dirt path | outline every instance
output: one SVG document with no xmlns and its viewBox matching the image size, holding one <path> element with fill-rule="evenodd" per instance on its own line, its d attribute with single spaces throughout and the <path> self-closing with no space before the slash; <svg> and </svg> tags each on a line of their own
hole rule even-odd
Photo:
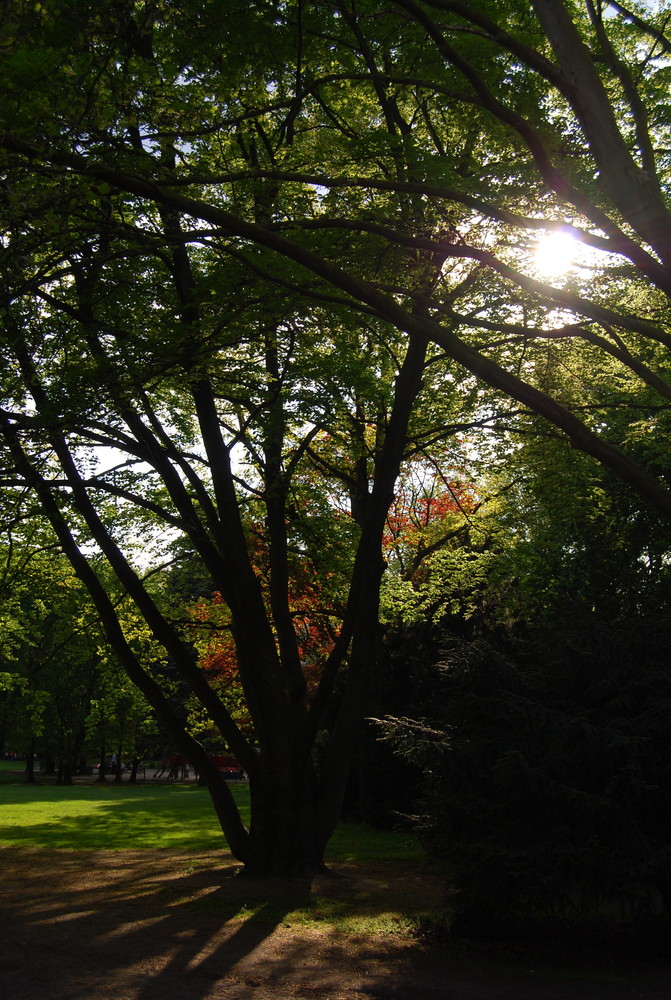
<svg viewBox="0 0 671 1000">
<path fill-rule="evenodd" d="M 366 937 L 336 933 L 326 922 L 323 931 L 284 919 L 312 894 L 332 896 L 334 903 L 351 893 L 379 908 L 385 889 L 385 872 L 367 869 L 363 874 L 341 865 L 341 878 L 299 886 L 290 898 L 286 884 L 275 886 L 285 905 L 263 906 L 260 886 L 233 877 L 233 868 L 222 863 L 220 854 L 176 855 L 165 852 L 81 852 L 2 849 L 0 853 L 0 994 L 7 1000 L 526 1000 L 668 1000 L 671 996 L 671 961 L 578 969 L 559 965 L 539 967 L 529 960 L 507 961 L 424 949 L 404 933 Z M 408 873 L 408 891 L 435 892 L 435 886 L 417 884 L 417 877 Z"/>
</svg>

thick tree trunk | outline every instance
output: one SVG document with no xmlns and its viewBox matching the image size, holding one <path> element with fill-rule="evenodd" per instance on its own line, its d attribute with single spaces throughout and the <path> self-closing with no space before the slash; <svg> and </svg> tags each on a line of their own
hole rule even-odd
<svg viewBox="0 0 671 1000">
<path fill-rule="evenodd" d="M 248 855 L 245 865 L 245 873 L 260 876 L 298 877 L 312 875 L 325 869 L 324 855 L 325 843 L 320 839 L 314 803 L 306 787 L 306 782 L 297 776 L 296 780 L 284 789 L 268 778 L 258 780 L 251 785 L 252 820 L 250 830 Z"/>
</svg>

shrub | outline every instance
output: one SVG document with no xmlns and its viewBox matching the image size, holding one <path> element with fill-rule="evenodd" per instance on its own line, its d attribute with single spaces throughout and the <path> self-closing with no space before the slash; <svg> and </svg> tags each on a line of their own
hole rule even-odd
<svg viewBox="0 0 671 1000">
<path fill-rule="evenodd" d="M 608 623 L 584 612 L 574 617 L 570 631 L 535 628 L 511 642 L 504 653 L 500 643 L 447 637 L 436 671 L 436 694 L 421 719 L 387 718 L 383 724 L 385 739 L 403 758 L 412 760 L 423 772 L 420 831 L 429 849 L 449 862 L 456 874 L 454 929 L 471 933 L 491 929 L 516 919 L 624 914 L 631 919 L 671 910 L 671 764 L 668 745 L 671 728 L 671 674 L 668 669 L 671 622 L 652 617 Z"/>
</svg>

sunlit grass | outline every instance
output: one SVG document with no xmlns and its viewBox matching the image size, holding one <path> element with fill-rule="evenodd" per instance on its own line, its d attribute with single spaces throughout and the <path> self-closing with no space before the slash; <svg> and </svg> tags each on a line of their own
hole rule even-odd
<svg viewBox="0 0 671 1000">
<path fill-rule="evenodd" d="M 222 834 L 207 791 L 198 787 L 91 783 L 71 786 L 9 784 L 0 786 L 0 844 L 30 847 L 116 850 L 157 848 L 177 850 L 209 850 L 223 845 Z M 243 787 L 232 789 L 240 800 L 243 813 L 248 812 L 248 791 Z"/>
<path fill-rule="evenodd" d="M 413 884 L 415 874 L 425 862 L 423 852 L 409 835 L 376 830 L 363 824 L 342 823 L 329 843 L 328 858 L 344 876 L 323 879 L 313 886 L 275 880 L 242 880 L 231 877 L 240 869 L 226 848 L 207 790 L 190 785 L 92 783 L 62 787 L 51 784 L 0 783 L 0 849 L 91 850 L 114 851 L 156 849 L 166 850 L 166 865 L 175 866 L 175 880 L 164 884 L 164 906 L 178 906 L 219 916 L 225 910 L 227 919 L 367 936 L 404 933 L 423 920 L 432 903 Z M 200 870 L 218 872 L 215 881 L 185 894 L 182 881 Z M 230 787 L 245 820 L 249 818 L 249 789 L 244 785 Z"/>
<path fill-rule="evenodd" d="M 55 849 L 168 849 L 176 851 L 207 851 L 225 847 L 221 831 L 207 790 L 193 786 L 144 784 L 131 785 L 110 783 L 61 786 L 50 784 L 0 784 L 0 845 Z M 329 845 L 329 858 L 368 862 L 390 857 L 409 860 L 420 856 L 421 852 L 411 837 L 345 822 L 338 828 Z M 245 785 L 232 785 L 231 789 L 246 823 L 249 818 L 249 791 Z"/>
</svg>

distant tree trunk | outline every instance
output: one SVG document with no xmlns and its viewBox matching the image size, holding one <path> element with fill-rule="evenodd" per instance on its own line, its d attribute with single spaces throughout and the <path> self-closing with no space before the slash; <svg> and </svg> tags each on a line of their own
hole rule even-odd
<svg viewBox="0 0 671 1000">
<path fill-rule="evenodd" d="M 73 739 L 71 757 L 73 764 L 73 774 L 80 773 L 82 765 L 86 765 L 82 753 L 85 740 L 85 732 L 83 728 L 78 731 Z"/>
<path fill-rule="evenodd" d="M 26 755 L 25 782 L 30 784 L 35 783 L 34 766 L 35 742 L 34 737 L 31 741 L 29 749 Z"/>
<path fill-rule="evenodd" d="M 100 748 L 99 765 L 97 782 L 105 782 L 107 769 L 106 764 L 106 747 L 104 739 L 101 739 Z"/>
<path fill-rule="evenodd" d="M 72 761 L 69 757 L 64 759 L 59 759 L 56 783 L 58 785 L 68 786 L 73 784 L 72 777 L 74 766 Z"/>
<path fill-rule="evenodd" d="M 115 772 L 115 779 L 114 779 L 117 783 L 122 781 L 122 775 L 123 765 L 122 760 L 123 746 L 121 742 L 117 748 L 117 752 L 116 765 L 114 770 Z"/>
</svg>

